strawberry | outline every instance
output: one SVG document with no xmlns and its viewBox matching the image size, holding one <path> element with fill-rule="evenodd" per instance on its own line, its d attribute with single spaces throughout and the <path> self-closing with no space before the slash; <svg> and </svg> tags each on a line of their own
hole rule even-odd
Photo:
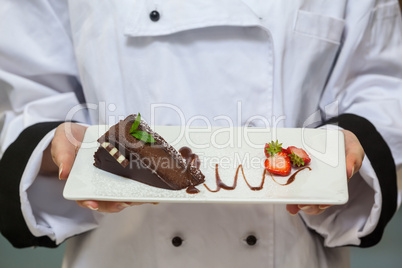
<svg viewBox="0 0 402 268">
<path fill-rule="evenodd" d="M 287 154 L 287 153 L 280 151 L 273 155 L 268 157 L 265 161 L 265 168 L 271 173 L 284 176 L 289 175 L 291 171 L 291 166 L 290 159 Z"/>
<path fill-rule="evenodd" d="M 276 142 L 271 141 L 268 145 L 268 143 L 266 143 L 264 148 L 264 152 L 267 158 L 268 158 L 273 155 L 274 155 L 279 152 L 285 152 L 287 153 L 286 149 L 282 148 L 282 143 L 279 144 L 277 139 Z"/>
<path fill-rule="evenodd" d="M 297 166 L 298 167 L 307 165 L 311 160 L 309 156 L 303 149 L 295 147 L 296 146 L 290 146 L 287 148 L 288 154 L 288 155 L 293 166 Z"/>
</svg>

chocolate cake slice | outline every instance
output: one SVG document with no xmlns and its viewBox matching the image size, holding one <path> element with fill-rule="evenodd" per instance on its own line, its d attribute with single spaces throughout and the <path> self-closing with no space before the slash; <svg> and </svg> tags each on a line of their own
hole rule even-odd
<svg viewBox="0 0 402 268">
<path fill-rule="evenodd" d="M 178 190 L 195 186 L 204 182 L 204 176 L 200 170 L 194 166 L 192 162 L 186 163 L 180 153 L 170 145 L 158 134 L 151 129 L 146 122 L 141 120 L 136 130 L 151 137 L 152 142 L 147 142 L 135 137 L 131 134 L 133 123 L 136 121 L 137 115 L 131 115 L 113 126 L 102 136 L 98 140 L 100 145 L 94 156 L 95 161 L 94 165 L 103 170 L 122 176 L 153 186 L 166 189 Z"/>
</svg>

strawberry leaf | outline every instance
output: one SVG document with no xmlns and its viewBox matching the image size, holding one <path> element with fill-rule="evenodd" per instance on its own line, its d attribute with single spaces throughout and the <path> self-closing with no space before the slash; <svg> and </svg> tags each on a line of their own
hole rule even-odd
<svg viewBox="0 0 402 268">
<path fill-rule="evenodd" d="M 277 139 L 275 142 L 273 141 L 270 142 L 266 148 L 266 151 L 268 155 L 272 156 L 282 151 L 282 143 L 279 143 Z"/>
<path fill-rule="evenodd" d="M 293 152 L 292 153 L 288 155 L 290 159 L 291 163 L 292 161 L 293 166 L 298 166 L 296 167 L 304 166 L 305 164 L 303 158 L 299 156 Z"/>
</svg>

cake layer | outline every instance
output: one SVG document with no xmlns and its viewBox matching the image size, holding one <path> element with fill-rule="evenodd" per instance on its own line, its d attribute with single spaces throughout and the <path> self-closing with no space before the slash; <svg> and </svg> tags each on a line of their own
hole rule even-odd
<svg viewBox="0 0 402 268">
<path fill-rule="evenodd" d="M 153 186 L 165 189 L 173 189 L 167 183 L 154 173 L 150 172 L 148 168 L 144 167 L 140 164 L 138 159 L 132 158 L 129 164 L 125 168 L 121 165 L 116 165 L 116 160 L 104 147 L 99 147 L 94 156 L 95 158 L 95 166 L 99 168 L 108 172 L 128 178 L 147 184 Z"/>
</svg>

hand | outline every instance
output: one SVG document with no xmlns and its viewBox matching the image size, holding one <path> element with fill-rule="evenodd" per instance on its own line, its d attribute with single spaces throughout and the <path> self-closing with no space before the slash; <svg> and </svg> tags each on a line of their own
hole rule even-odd
<svg viewBox="0 0 402 268">
<path fill-rule="evenodd" d="M 87 127 L 74 123 L 63 123 L 56 129 L 54 137 L 49 147 L 44 152 L 42 161 L 41 172 L 51 173 L 52 172 L 58 172 L 60 180 L 66 180 L 68 177 L 73 165 L 77 153 L 81 145 Z M 83 201 L 76 201 L 82 207 L 100 211 L 101 212 L 107 212 L 111 213 L 118 212 L 129 206 L 136 205 L 142 203 L 122 202 L 114 202 L 90 200 Z"/>
<path fill-rule="evenodd" d="M 340 130 L 344 133 L 345 141 L 345 147 L 346 167 L 348 182 L 352 176 L 357 172 L 358 172 L 362 164 L 365 154 L 363 149 L 359 141 L 355 135 L 351 132 L 347 130 Z M 297 205 L 287 205 L 286 208 L 289 213 L 295 216 L 299 211 L 303 211 L 305 213 L 309 215 L 318 215 L 322 213 L 329 207 L 332 205 L 304 205 L 301 204 Z"/>
</svg>

